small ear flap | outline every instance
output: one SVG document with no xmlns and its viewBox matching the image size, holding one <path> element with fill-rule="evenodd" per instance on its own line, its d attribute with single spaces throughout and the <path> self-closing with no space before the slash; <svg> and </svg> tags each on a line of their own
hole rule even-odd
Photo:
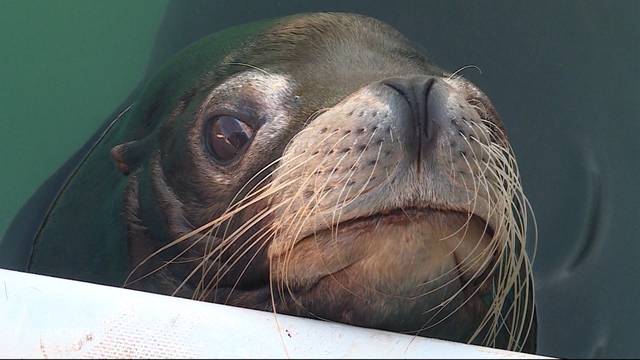
<svg viewBox="0 0 640 360">
<path fill-rule="evenodd" d="M 131 170 L 139 165 L 141 157 L 141 145 L 139 141 L 133 141 L 114 146 L 111 150 L 111 156 L 115 162 L 118 170 L 125 175 L 128 175 L 131 171 Z"/>
</svg>

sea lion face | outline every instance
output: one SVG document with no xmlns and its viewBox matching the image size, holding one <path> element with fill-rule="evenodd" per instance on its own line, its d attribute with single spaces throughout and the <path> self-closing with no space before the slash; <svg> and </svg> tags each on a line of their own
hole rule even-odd
<svg viewBox="0 0 640 360">
<path fill-rule="evenodd" d="M 529 279 L 519 273 L 526 264 L 522 215 L 526 214 L 515 162 L 498 116 L 488 98 L 476 86 L 434 67 L 393 28 L 367 17 L 338 14 L 312 14 L 282 20 L 227 57 L 177 99 L 163 106 L 171 108 L 152 133 L 140 140 L 118 146 L 112 152 L 120 169 L 130 176 L 125 202 L 132 267 L 131 286 L 252 308 L 316 317 L 359 325 L 431 335 L 459 341 L 496 342 L 490 330 L 500 328 L 507 294 L 517 289 L 526 293 Z M 518 324 L 515 335 L 505 347 L 519 347 L 529 328 Z"/>
</svg>

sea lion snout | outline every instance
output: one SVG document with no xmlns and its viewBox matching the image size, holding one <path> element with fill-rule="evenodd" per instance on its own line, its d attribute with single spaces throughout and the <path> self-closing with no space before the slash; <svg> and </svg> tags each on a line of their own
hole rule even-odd
<svg viewBox="0 0 640 360">
<path fill-rule="evenodd" d="M 396 91 L 408 103 L 410 110 L 410 117 L 408 127 L 413 129 L 411 136 L 404 141 L 409 145 L 409 152 L 415 154 L 418 164 L 424 156 L 433 151 L 437 136 L 442 132 L 453 127 L 457 118 L 462 116 L 461 112 L 462 106 L 451 106 L 448 102 L 450 94 L 455 90 L 443 80 L 437 77 L 420 75 L 422 76 L 398 77 L 383 80 L 381 83 Z"/>
<path fill-rule="evenodd" d="M 495 195 L 474 184 L 474 178 L 485 177 L 490 148 L 490 136 L 501 137 L 501 134 L 490 134 L 491 127 L 498 126 L 498 117 L 482 117 L 479 109 L 490 105 L 486 99 L 486 105 L 473 102 L 469 95 L 475 86 L 463 80 L 427 75 L 393 77 L 373 82 L 355 91 L 316 117 L 289 142 L 274 177 L 274 186 L 295 181 L 300 185 L 279 191 L 277 199 L 295 199 L 293 208 L 305 208 L 310 201 L 316 205 L 298 234 L 300 238 L 338 222 L 409 208 L 448 210 L 477 215 L 494 227 L 494 211 L 490 211 Z M 270 250 L 275 253 L 282 250 L 275 246 Z"/>
</svg>

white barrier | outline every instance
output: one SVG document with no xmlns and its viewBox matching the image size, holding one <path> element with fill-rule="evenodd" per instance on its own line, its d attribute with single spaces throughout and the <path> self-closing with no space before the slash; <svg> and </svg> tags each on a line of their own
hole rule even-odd
<svg viewBox="0 0 640 360">
<path fill-rule="evenodd" d="M 534 358 L 530 355 L 417 337 L 326 322 L 196 301 L 0 269 L 0 357 L 25 358 L 218 358 L 226 357 L 241 358 L 437 358 Z"/>
</svg>

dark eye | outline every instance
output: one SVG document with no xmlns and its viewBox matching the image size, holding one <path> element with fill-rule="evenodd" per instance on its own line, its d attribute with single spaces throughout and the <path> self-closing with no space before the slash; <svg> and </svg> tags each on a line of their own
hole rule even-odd
<svg viewBox="0 0 640 360">
<path fill-rule="evenodd" d="M 247 124 L 232 116 L 222 115 L 210 119 L 206 127 L 207 131 L 206 136 L 209 149 L 215 159 L 222 163 L 228 163 L 234 159 L 245 151 L 253 135 L 254 130 Z"/>
</svg>

